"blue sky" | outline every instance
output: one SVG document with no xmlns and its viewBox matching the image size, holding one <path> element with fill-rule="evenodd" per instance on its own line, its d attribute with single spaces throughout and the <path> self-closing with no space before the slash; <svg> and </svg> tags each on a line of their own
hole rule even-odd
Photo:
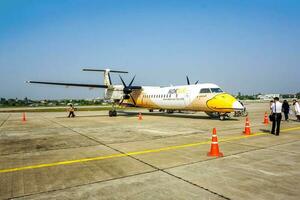
<svg viewBox="0 0 300 200">
<path fill-rule="evenodd" d="M 90 66 L 101 68 L 111 68 L 119 70 L 128 70 L 131 74 L 123 76 L 125 80 L 129 81 L 133 75 L 137 75 L 135 85 L 168 85 L 185 84 L 185 74 L 189 75 L 191 80 L 195 81 L 216 83 L 229 92 L 235 94 L 239 92 L 250 94 L 259 92 L 266 93 L 294 93 L 300 91 L 300 1 L 282 0 L 251 0 L 196 1 L 186 0 L 178 1 L 109 0 L 105 1 L 97 0 L 0 0 L 0 97 L 21 98 L 27 97 L 39 99 L 46 98 L 91 98 L 103 95 L 103 90 L 95 90 L 49 86 L 26 85 L 23 81 L 30 80 L 58 81 L 87 83 L 102 83 L 103 79 L 101 73 L 80 72 L 83 67 Z M 120 83 L 118 76 L 113 76 L 114 83 Z"/>
</svg>

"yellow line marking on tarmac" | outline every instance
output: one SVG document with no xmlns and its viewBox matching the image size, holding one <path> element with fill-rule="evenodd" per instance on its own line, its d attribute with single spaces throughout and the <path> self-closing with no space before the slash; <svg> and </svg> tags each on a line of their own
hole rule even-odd
<svg viewBox="0 0 300 200">
<path fill-rule="evenodd" d="M 63 165 L 70 165 L 70 164 L 86 162 L 92 161 L 103 160 L 107 159 L 124 157 L 143 154 L 154 153 L 178 149 L 202 145 L 211 143 L 210 139 L 209 141 L 205 141 L 201 142 L 187 144 L 181 145 L 171 146 L 162 148 L 146 150 L 142 151 L 131 152 L 122 154 L 114 154 L 106 156 L 103 156 L 88 158 L 73 160 L 50 163 L 28 166 L 14 168 L 4 169 L 0 169 L 0 174 L 3 173 L 13 172 L 26 170 L 33 169 L 58 166 Z M 252 137 L 266 135 L 269 133 L 260 132 L 249 135 L 244 135 L 225 138 L 223 139 L 219 139 L 219 142 L 223 142 L 237 140 Z M 281 130 L 281 132 L 286 132 L 296 130 L 300 130 L 300 127 L 293 127 L 295 128 L 290 128 Z"/>
<path fill-rule="evenodd" d="M 294 128 L 289 128 L 281 130 L 281 132 L 286 132 L 295 130 L 299 130 L 300 128 L 300 127 L 292 127 Z"/>
</svg>

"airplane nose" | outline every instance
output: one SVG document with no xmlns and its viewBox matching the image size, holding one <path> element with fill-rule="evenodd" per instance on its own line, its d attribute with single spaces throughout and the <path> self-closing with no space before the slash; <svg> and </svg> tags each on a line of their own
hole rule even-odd
<svg viewBox="0 0 300 200">
<path fill-rule="evenodd" d="M 236 109 L 238 110 L 243 109 L 243 107 L 232 95 L 225 93 L 221 94 L 219 94 L 207 101 L 207 104 L 208 108 L 217 112 L 232 112 Z"/>
<path fill-rule="evenodd" d="M 236 110 L 243 110 L 244 108 L 244 107 L 239 101 L 235 101 L 232 106 L 233 109 Z"/>
</svg>

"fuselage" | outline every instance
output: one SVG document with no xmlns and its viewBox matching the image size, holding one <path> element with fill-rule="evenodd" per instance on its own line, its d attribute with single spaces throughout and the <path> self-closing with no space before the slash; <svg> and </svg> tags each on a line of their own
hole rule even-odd
<svg viewBox="0 0 300 200">
<path fill-rule="evenodd" d="M 182 110 L 197 111 L 210 112 L 229 113 L 238 110 L 243 110 L 244 108 L 233 96 L 229 94 L 222 91 L 218 85 L 209 83 L 204 84 L 188 85 L 165 87 L 159 87 L 143 86 L 141 90 L 136 90 L 131 93 L 137 105 L 134 106 L 152 109 L 159 109 Z M 132 100 L 129 99 L 124 103 L 133 104 Z"/>
</svg>

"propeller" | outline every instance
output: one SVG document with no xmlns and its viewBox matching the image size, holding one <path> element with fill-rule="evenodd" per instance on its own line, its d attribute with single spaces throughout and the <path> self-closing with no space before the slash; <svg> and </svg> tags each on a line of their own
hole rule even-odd
<svg viewBox="0 0 300 200">
<path fill-rule="evenodd" d="M 131 96 L 132 91 L 138 89 L 142 89 L 142 87 L 140 86 L 132 86 L 132 85 L 134 81 L 136 76 L 134 76 L 130 83 L 128 84 L 130 85 L 126 85 L 126 84 L 120 75 L 119 76 L 123 85 L 124 86 L 123 91 L 124 94 L 122 99 L 120 103 L 121 104 L 123 103 L 124 99 L 129 99 L 131 98 L 135 106 L 136 104 L 136 103 L 132 95 Z"/>
<path fill-rule="evenodd" d="M 190 86 L 190 81 L 188 76 L 186 76 L 188 86 L 189 84 Z M 194 84 L 196 84 L 194 85 L 198 84 L 199 80 L 197 80 Z"/>
<path fill-rule="evenodd" d="M 188 86 L 189 84 L 190 86 L 190 81 L 188 76 L 186 76 Z"/>
</svg>

